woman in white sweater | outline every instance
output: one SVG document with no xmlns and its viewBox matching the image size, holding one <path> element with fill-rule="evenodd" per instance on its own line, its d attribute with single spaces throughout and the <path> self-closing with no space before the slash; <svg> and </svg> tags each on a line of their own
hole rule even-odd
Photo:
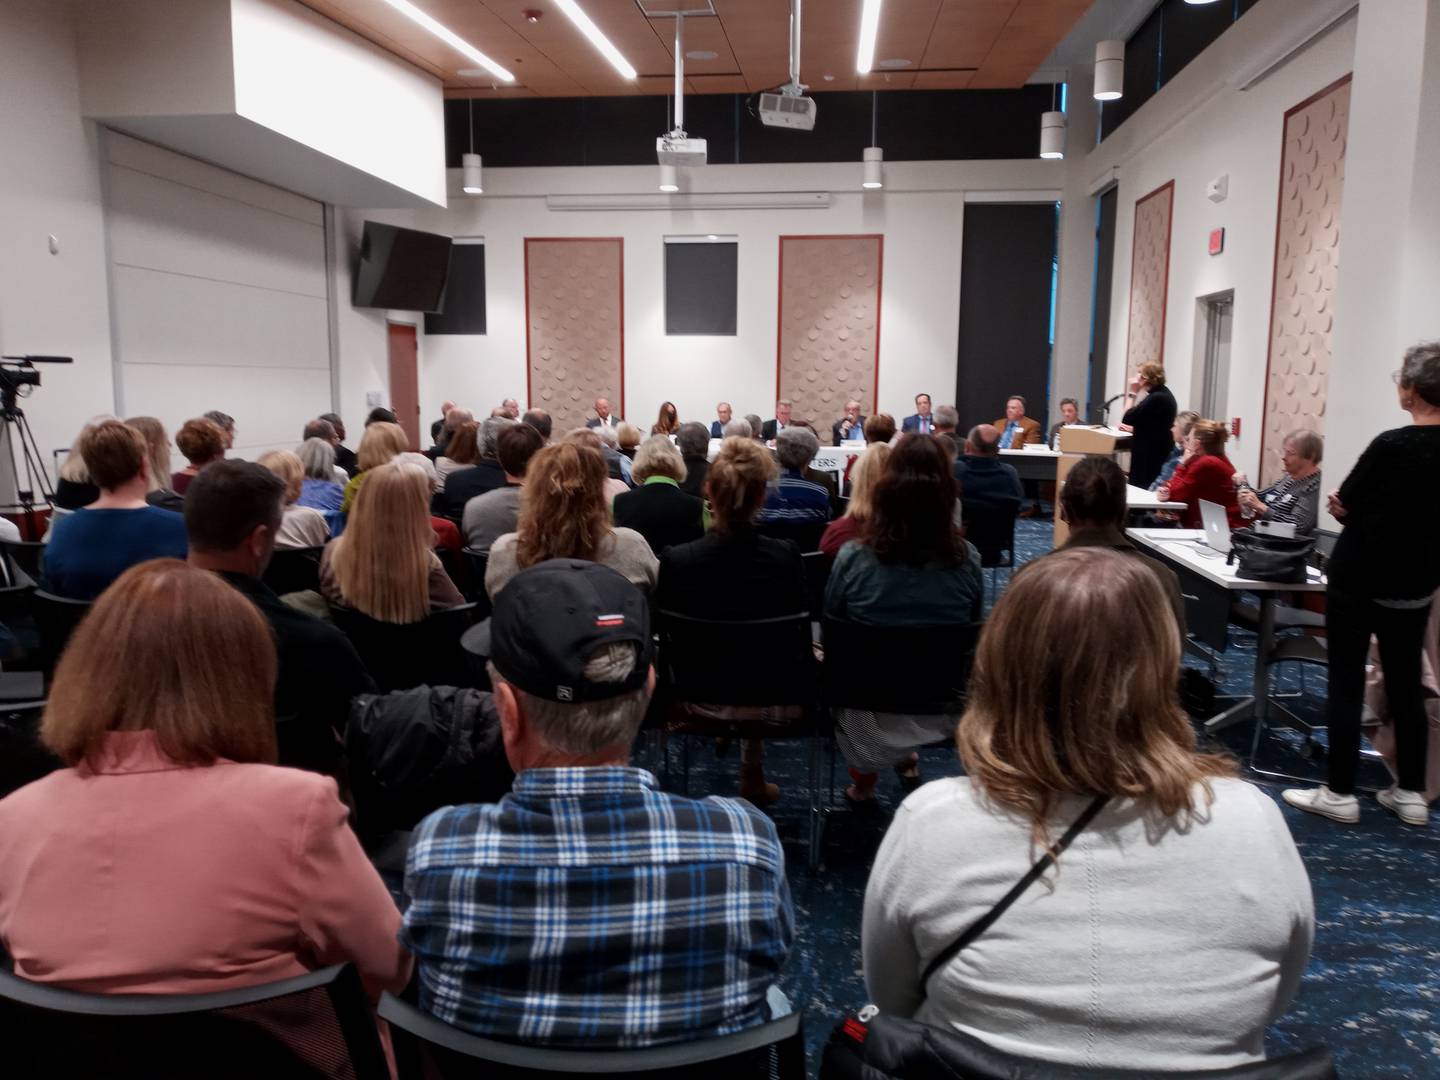
<svg viewBox="0 0 1440 1080">
<path fill-rule="evenodd" d="M 1019 572 L 996 607 L 981 640 L 957 743 L 968 776 L 931 782 L 903 802 L 876 858 L 864 903 L 863 950 L 867 989 L 881 1011 L 957 1029 L 1011 1054 L 1090 1067 L 1179 1070 L 1220 1069 L 1264 1059 L 1263 1030 L 1293 999 L 1308 959 L 1315 924 L 1308 876 L 1275 802 L 1235 776 L 1228 760 L 1200 753 L 1175 692 L 1181 646 L 1171 608 L 1156 578 L 1143 561 L 1105 548 L 1058 551 Z M 1099 794 L 1110 800 L 1052 868 L 970 945 L 921 982 L 929 963 L 996 904 Z"/>
</svg>

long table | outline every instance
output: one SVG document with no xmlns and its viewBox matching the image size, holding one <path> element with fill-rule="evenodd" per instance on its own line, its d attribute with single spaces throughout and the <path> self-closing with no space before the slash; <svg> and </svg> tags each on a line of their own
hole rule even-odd
<svg viewBox="0 0 1440 1080">
<path fill-rule="evenodd" d="M 1271 700 L 1268 658 L 1275 641 L 1275 607 L 1283 593 L 1322 593 L 1326 587 L 1325 575 L 1311 566 L 1304 583 L 1274 583 L 1241 578 L 1223 554 L 1216 553 L 1201 543 L 1204 530 L 1158 529 L 1135 528 L 1126 531 L 1130 539 L 1174 569 L 1180 579 L 1187 610 L 1187 623 L 1196 637 L 1219 650 L 1224 647 L 1233 595 L 1240 592 L 1253 592 L 1260 600 L 1258 637 L 1250 695 L 1205 721 L 1207 731 L 1218 731 L 1252 718 L 1262 726 L 1269 708 L 1288 712 Z"/>
</svg>

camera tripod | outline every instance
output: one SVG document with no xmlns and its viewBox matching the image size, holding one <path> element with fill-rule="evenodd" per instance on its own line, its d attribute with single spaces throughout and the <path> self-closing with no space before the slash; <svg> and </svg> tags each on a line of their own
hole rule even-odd
<svg viewBox="0 0 1440 1080">
<path fill-rule="evenodd" d="M 53 503 L 54 492 L 43 463 L 43 458 L 23 410 L 18 407 L 15 390 L 8 388 L 0 392 L 0 436 L 4 439 L 15 502 L 0 505 L 0 511 L 31 513 L 36 507 L 37 500 L 43 504 Z M 21 462 L 15 451 L 15 437 L 18 432 L 25 484 L 21 482 Z"/>
</svg>

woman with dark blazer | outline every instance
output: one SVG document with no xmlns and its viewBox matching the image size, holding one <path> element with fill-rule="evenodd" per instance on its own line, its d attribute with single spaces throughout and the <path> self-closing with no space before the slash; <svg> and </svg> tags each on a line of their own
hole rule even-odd
<svg viewBox="0 0 1440 1080">
<path fill-rule="evenodd" d="M 1226 455 L 1224 448 L 1229 436 L 1226 428 L 1220 421 L 1199 419 L 1186 437 L 1184 454 L 1169 483 L 1157 490 L 1160 501 L 1184 502 L 1186 506 L 1180 514 L 1182 528 L 1193 529 L 1203 527 L 1199 503 L 1206 500 L 1224 506 L 1231 529 L 1242 527 L 1243 521 L 1234 480 L 1235 468 Z M 1136 484 L 1133 468 L 1129 483 Z"/>
<path fill-rule="evenodd" d="M 1408 825 L 1425 826 L 1429 809 L 1424 793 L 1427 758 L 1427 719 L 1422 687 L 1422 653 L 1432 596 L 1440 583 L 1440 486 L 1440 349 L 1439 340 L 1410 348 L 1396 377 L 1400 407 L 1412 415 L 1411 425 L 1381 433 L 1369 444 L 1338 490 L 1329 496 L 1329 511 L 1344 525 L 1327 566 L 1326 630 L 1329 659 L 1327 710 L 1329 771 L 1327 784 L 1314 789 L 1293 789 L 1282 792 L 1289 805 L 1345 823 L 1358 822 L 1361 809 L 1354 793 L 1359 759 L 1367 660 L 1372 635 L 1377 639 L 1389 715 L 1393 718 L 1396 784 L 1375 794 L 1378 802 Z"/>
<path fill-rule="evenodd" d="M 1124 401 L 1126 408 L 1119 428 L 1132 434 L 1129 484 L 1147 489 L 1156 478 L 1171 452 L 1173 443 L 1171 429 L 1177 414 L 1176 401 L 1167 386 L 1163 367 L 1156 363 L 1148 363 L 1141 366 L 1130 382 Z M 1142 389 L 1146 396 L 1137 403 L 1134 399 Z"/>
<path fill-rule="evenodd" d="M 784 616 L 806 611 L 808 606 L 804 565 L 798 548 L 789 541 L 763 536 L 755 529 L 755 520 L 764 504 L 768 485 L 778 474 L 770 452 L 753 440 L 734 437 L 726 439 L 707 473 L 706 489 L 713 519 L 711 530 L 698 540 L 669 548 L 661 557 L 653 608 L 660 611 L 718 620 L 744 620 Z M 766 781 L 763 770 L 763 743 L 746 739 L 742 745 L 740 795 L 760 807 L 778 799 L 779 787 Z"/>
<path fill-rule="evenodd" d="M 636 487 L 632 490 L 616 495 L 613 502 L 614 525 L 633 529 L 643 535 L 657 556 L 671 546 L 699 539 L 704 533 L 704 504 L 702 499 L 681 490 L 680 485 L 686 478 L 686 466 L 679 450 L 665 436 L 651 436 L 638 449 L 631 471 Z"/>
</svg>

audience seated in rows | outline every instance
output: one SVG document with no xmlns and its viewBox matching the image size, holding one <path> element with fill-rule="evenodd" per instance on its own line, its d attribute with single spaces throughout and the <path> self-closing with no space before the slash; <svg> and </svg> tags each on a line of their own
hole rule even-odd
<svg viewBox="0 0 1440 1080">
<path fill-rule="evenodd" d="M 654 685 L 653 646 L 645 596 L 614 570 L 582 561 L 557 558 L 522 571 L 495 597 L 491 675 L 507 755 L 516 774 L 513 790 L 497 803 L 448 807 L 428 816 L 416 830 L 406 863 L 403 941 L 418 959 L 420 1006 L 443 1021 L 483 1035 L 587 1050 L 664 1044 L 722 1035 L 765 1023 L 772 1015 L 767 1002 L 792 942 L 794 921 L 781 847 L 772 821 L 743 801 L 713 797 L 696 800 L 661 792 L 653 775 L 628 763 Z M 534 466 L 548 477 L 547 461 L 586 455 L 599 477 L 602 463 L 594 452 L 560 444 L 541 451 Z"/>
<path fill-rule="evenodd" d="M 337 480 L 336 450 L 334 445 L 323 437 L 310 437 L 303 442 L 297 452 L 303 471 L 301 493 L 296 502 L 297 506 L 308 507 L 324 513 L 333 513 L 341 511 L 344 499 L 344 488 Z"/>
<path fill-rule="evenodd" d="M 1163 562 L 1143 553 L 1125 535 L 1127 512 L 1127 476 L 1113 459 L 1089 454 L 1072 466 L 1060 493 L 1060 517 L 1069 525 L 1069 537 L 1059 550 L 1099 547 L 1121 551 L 1149 566 L 1164 590 L 1175 615 L 1182 639 L 1185 633 L 1186 618 L 1179 578 L 1175 571 Z"/>
<path fill-rule="evenodd" d="M 1321 482 L 1320 465 L 1323 455 L 1323 440 L 1316 432 L 1303 429 L 1287 434 L 1282 445 L 1282 465 L 1285 475 L 1263 491 L 1256 492 L 1243 474 L 1237 472 L 1234 477 L 1242 515 L 1276 523 L 1293 525 L 1298 536 L 1308 536 L 1314 533 L 1318 523 L 1320 486 Z"/>
<path fill-rule="evenodd" d="M 479 461 L 479 423 L 469 418 L 456 427 L 447 440 L 443 452 L 435 457 L 436 491 L 444 491 L 450 473 L 473 466 Z M 452 409 L 448 416 L 469 415 L 468 410 Z"/>
<path fill-rule="evenodd" d="M 678 448 L 665 435 L 652 435 L 639 447 L 633 465 L 633 475 L 637 485 L 634 490 L 615 496 L 613 503 L 613 516 L 616 525 L 633 529 L 643 536 L 654 553 L 659 555 L 668 547 L 699 539 L 705 531 L 704 499 L 681 491 L 680 486 L 686 475 L 685 463 Z"/>
<path fill-rule="evenodd" d="M 318 419 L 329 422 L 334 432 L 334 438 L 335 464 L 352 477 L 359 471 L 358 461 L 356 453 L 349 448 L 343 445 L 346 437 L 346 428 L 342 418 L 337 413 L 327 413 L 321 415 Z"/>
<path fill-rule="evenodd" d="M 77 448 L 101 494 L 94 502 L 67 515 L 55 525 L 46 552 L 44 570 L 46 588 L 60 596 L 92 601 L 129 567 L 146 560 L 163 557 L 185 558 L 186 548 L 184 521 L 179 514 L 147 504 L 146 498 L 150 485 L 146 443 L 139 431 L 113 418 L 86 429 Z"/>
<path fill-rule="evenodd" d="M 218 410 L 211 410 L 203 414 L 203 418 L 212 422 L 221 430 L 224 450 L 228 452 L 234 447 L 236 432 L 236 423 L 234 418 L 225 412 Z"/>
<path fill-rule="evenodd" d="M 149 490 L 146 496 L 146 504 L 179 513 L 183 511 L 183 497 L 170 487 L 171 468 L 170 439 L 161 421 L 154 417 L 138 416 L 124 421 L 140 433 L 146 444 Z"/>
<path fill-rule="evenodd" d="M 400 913 L 352 832 L 333 779 L 276 765 L 276 738 L 272 699 L 277 661 L 270 627 L 249 600 L 215 575 L 166 558 L 131 568 L 105 593 L 78 628 L 60 661 L 42 722 L 41 738 L 68 766 L 0 800 L 0 943 L 24 979 L 91 993 L 165 994 L 228 991 L 290 978 L 333 964 L 354 962 L 371 996 L 403 990 L 412 964 L 399 940 Z"/>
<path fill-rule="evenodd" d="M 1191 529 L 1203 527 L 1199 502 L 1208 501 L 1224 507 L 1231 529 L 1240 527 L 1243 523 L 1234 480 L 1235 468 L 1224 452 L 1230 434 L 1223 423 L 1213 420 L 1197 420 L 1186 439 L 1186 449 L 1169 482 L 1156 491 L 1161 501 L 1185 502 L 1185 509 L 1179 512 L 1181 527 Z"/>
<path fill-rule="evenodd" d="M 617 446 L 619 453 L 632 461 L 643 437 L 643 433 L 640 428 L 628 423 L 622 423 L 616 428 Z"/>
<path fill-rule="evenodd" d="M 1012 505 L 1018 507 L 1024 496 L 1024 490 L 1016 468 L 999 458 L 999 432 L 994 425 L 980 424 L 971 429 L 965 441 L 965 452 L 953 465 L 953 475 L 959 485 L 962 505 L 966 507 L 997 508 Z"/>
<path fill-rule="evenodd" d="M 805 542 L 805 538 L 813 536 L 816 541 L 831 518 L 831 494 L 824 485 L 807 478 L 805 472 L 819 449 L 818 439 L 810 429 L 792 424 L 781 428 L 775 439 L 775 451 L 781 470 L 778 480 L 771 487 L 758 521 L 773 535 L 795 538 L 805 551 L 813 547 L 813 541 Z"/>
<path fill-rule="evenodd" d="M 978 552 L 961 536 L 952 519 L 957 489 L 948 458 L 934 437 L 910 433 L 896 442 L 873 489 L 871 509 L 855 539 L 842 546 L 829 576 L 825 596 L 825 613 L 828 618 L 875 626 L 935 626 L 971 623 L 980 620 L 984 588 Z M 878 769 L 894 765 L 906 788 L 919 784 L 917 748 L 947 737 L 958 719 L 952 715 L 911 716 L 844 708 L 834 711 L 837 745 L 850 765 L 853 782 L 845 794 L 853 803 L 873 801 Z"/>
<path fill-rule="evenodd" d="M 607 506 L 612 506 L 617 497 L 631 490 L 633 483 L 633 465 L 630 459 L 619 454 L 609 443 L 616 438 L 613 433 L 600 428 L 575 428 L 563 435 L 562 441 L 600 452 L 606 464 L 607 473 L 603 486 L 604 499 Z"/>
<path fill-rule="evenodd" d="M 511 424 L 502 429 L 497 437 L 497 456 L 506 478 L 506 485 L 470 499 L 464 510 L 462 525 L 466 546 L 478 552 L 487 552 L 499 536 L 516 531 L 518 524 L 524 481 L 530 461 L 543 445 L 543 439 L 534 427 L 524 424 Z"/>
<path fill-rule="evenodd" d="M 814 455 L 812 453 L 803 470 L 803 478 L 824 487 L 828 500 L 828 516 L 831 520 L 842 512 L 836 475 L 832 471 L 813 468 Z M 816 437 L 816 455 L 819 450 L 819 434 L 809 420 L 798 419 L 793 422 L 794 428 L 807 430 Z"/>
<path fill-rule="evenodd" d="M 677 434 L 676 444 L 682 457 L 685 468 L 685 476 L 680 485 L 680 489 L 687 494 L 703 499 L 705 477 L 708 470 L 709 433 L 703 424 L 695 421 L 683 423 Z"/>
<path fill-rule="evenodd" d="M 275 548 L 283 550 L 320 548 L 331 539 L 329 525 L 323 513 L 311 507 L 298 505 L 303 486 L 303 467 L 298 456 L 291 451 L 277 450 L 265 453 L 257 459 L 257 463 L 274 473 L 283 483 L 283 518 L 275 536 Z"/>
<path fill-rule="evenodd" d="M 804 566 L 798 549 L 793 543 L 760 534 L 755 526 L 777 468 L 772 457 L 764 447 L 749 438 L 726 437 L 707 475 L 706 496 L 712 512 L 712 527 L 701 539 L 669 548 L 661 556 L 654 608 L 695 618 L 729 621 L 782 617 L 807 611 L 808 602 Z M 778 799 L 778 786 L 765 780 L 763 769 L 763 746 L 759 740 L 743 741 L 739 794 L 762 807 Z"/>
<path fill-rule="evenodd" d="M 331 541 L 323 550 L 319 570 L 321 594 L 331 603 L 350 608 L 379 621 L 404 624 L 421 621 L 428 613 L 460 605 L 464 600 L 435 553 L 437 539 L 428 510 L 429 484 L 423 471 L 410 462 L 392 462 L 368 470 L 360 475 L 368 478 L 356 497 L 343 535 Z"/>
<path fill-rule="evenodd" d="M 210 463 L 224 458 L 226 447 L 226 435 L 221 427 L 208 418 L 199 418 L 186 421 L 175 437 L 176 445 L 188 462 L 185 467 L 171 476 L 170 488 L 183 497 L 189 484 L 200 471 Z"/>
<path fill-rule="evenodd" d="M 884 469 L 892 448 L 886 441 L 869 446 L 855 461 L 850 474 L 851 487 L 849 501 L 844 515 L 831 522 L 822 536 L 819 548 L 832 563 L 846 543 L 858 537 L 861 528 L 873 511 L 873 497 L 875 485 Z"/>
<path fill-rule="evenodd" d="M 609 566 L 648 592 L 654 588 L 658 563 L 643 535 L 629 528 L 613 526 L 604 493 L 605 463 L 598 450 L 571 442 L 567 440 L 540 450 L 529 462 L 517 530 L 499 537 L 491 547 L 485 577 L 485 590 L 493 600 L 516 573 L 552 558 L 581 559 Z"/>
<path fill-rule="evenodd" d="M 1310 884 L 1285 820 L 1270 797 L 1237 778 L 1231 761 L 1196 751 L 1194 732 L 1176 697 L 1181 644 L 1163 589 L 1147 564 L 1119 552 L 1088 548 L 1058 552 L 1020 569 L 995 607 L 982 636 L 957 741 L 966 776 L 932 781 L 902 803 L 876 857 L 865 898 L 861 952 L 869 998 L 884 1013 L 953 1028 L 1008 1053 L 1100 1069 L 1217 1070 L 1263 1060 L 1265 1027 L 1282 1013 L 1300 985 L 1315 929 Z M 976 941 L 922 982 L 920 974 L 965 929 L 981 918 L 1098 796 L 1109 800 L 1049 872 Z"/>
<path fill-rule="evenodd" d="M 755 430 L 752 426 L 750 417 L 744 418 L 735 418 L 725 423 L 720 438 L 737 437 L 751 439 L 756 437 Z"/>
<path fill-rule="evenodd" d="M 746 414 L 743 418 L 749 426 L 751 433 L 750 437 L 758 441 L 767 441 L 763 432 L 764 426 L 758 414 Z"/>
<path fill-rule="evenodd" d="M 206 469 L 187 492 L 185 523 L 189 541 L 189 564 L 218 574 L 253 604 L 271 627 L 279 662 L 274 689 L 274 712 L 279 748 L 278 763 L 328 773 L 338 773 L 343 735 L 352 697 L 376 689 L 349 639 L 334 626 L 282 602 L 261 580 L 275 548 L 283 520 L 284 481 L 258 463 L 224 460 Z"/>
<path fill-rule="evenodd" d="M 553 421 L 550 415 L 542 408 L 531 408 L 522 415 L 521 422 L 534 428 L 546 443 L 550 441 L 553 429 Z"/>
<path fill-rule="evenodd" d="M 443 489 L 436 492 L 432 500 L 432 511 L 437 515 L 454 520 L 461 520 L 466 506 L 471 499 L 506 485 L 505 473 L 496 455 L 498 433 L 517 422 L 503 417 L 489 417 L 480 423 L 477 436 L 477 459 L 473 465 L 452 471 L 447 476 Z"/>
<path fill-rule="evenodd" d="M 1174 444 L 1170 454 L 1165 460 L 1158 474 L 1148 487 L 1149 491 L 1156 491 L 1163 485 L 1168 483 L 1184 454 L 1186 440 L 1195 422 L 1201 419 L 1198 413 L 1190 410 L 1178 412 L 1171 428 L 1171 438 Z"/>
</svg>

